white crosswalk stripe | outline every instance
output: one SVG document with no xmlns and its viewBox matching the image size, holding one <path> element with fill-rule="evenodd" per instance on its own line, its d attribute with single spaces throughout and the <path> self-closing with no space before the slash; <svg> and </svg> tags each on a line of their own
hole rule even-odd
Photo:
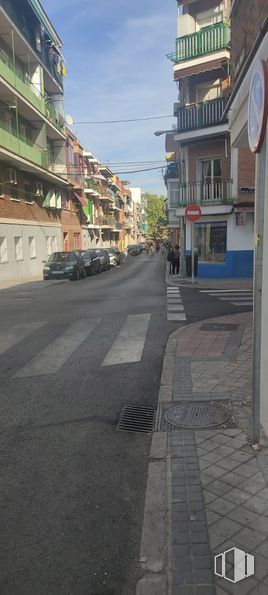
<svg viewBox="0 0 268 595">
<path fill-rule="evenodd" d="M 137 362 L 141 360 L 147 332 L 149 325 L 151 314 L 140 314 L 138 315 L 129 315 L 105 358 L 102 365 L 106 366 L 126 363 Z"/>
<path fill-rule="evenodd" d="M 0 333 L 0 354 L 4 353 L 20 342 L 27 337 L 36 330 L 40 329 L 40 328 L 46 324 L 45 322 L 27 322 L 29 323 L 19 324 L 14 326 L 12 330 L 6 331 Z"/>
<path fill-rule="evenodd" d="M 34 357 L 24 366 L 14 374 L 14 378 L 23 377 L 31 377 L 56 373 L 70 357 L 81 344 L 90 334 L 94 330 L 101 320 L 101 318 L 83 318 L 77 320 L 72 324 L 60 336 L 49 344 Z"/>
<path fill-rule="evenodd" d="M 199 290 L 199 292 L 203 294 L 203 293 L 216 298 L 224 302 L 228 302 L 236 306 L 253 306 L 253 291 L 244 289 L 223 289 L 219 290 Z"/>
<path fill-rule="evenodd" d="M 184 308 L 179 288 L 175 287 L 167 287 L 167 321 L 185 321 L 186 319 Z"/>
</svg>

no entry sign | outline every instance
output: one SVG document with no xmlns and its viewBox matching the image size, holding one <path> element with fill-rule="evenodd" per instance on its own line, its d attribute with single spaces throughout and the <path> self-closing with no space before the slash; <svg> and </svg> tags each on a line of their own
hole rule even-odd
<svg viewBox="0 0 268 595">
<path fill-rule="evenodd" d="M 191 204 L 187 206 L 185 210 L 185 216 L 188 221 L 194 222 L 199 220 L 201 216 L 201 208 L 199 207 L 200 206 L 195 204 Z"/>
</svg>

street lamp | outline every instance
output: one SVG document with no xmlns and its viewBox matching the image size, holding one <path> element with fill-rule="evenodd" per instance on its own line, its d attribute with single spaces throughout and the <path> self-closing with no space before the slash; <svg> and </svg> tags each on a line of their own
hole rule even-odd
<svg viewBox="0 0 268 595">
<path fill-rule="evenodd" d="M 160 136 L 167 133 L 171 133 L 175 134 L 177 132 L 176 128 L 174 128 L 170 130 L 158 130 L 154 132 L 155 137 L 156 136 Z"/>
</svg>

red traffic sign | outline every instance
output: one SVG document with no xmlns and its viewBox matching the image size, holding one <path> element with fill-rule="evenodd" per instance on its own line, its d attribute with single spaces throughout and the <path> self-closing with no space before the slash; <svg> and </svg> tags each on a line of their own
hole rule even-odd
<svg viewBox="0 0 268 595">
<path fill-rule="evenodd" d="M 201 208 L 199 207 L 200 206 L 195 204 L 191 204 L 187 206 L 185 210 L 185 216 L 188 221 L 192 221 L 193 222 L 198 221 L 201 217 Z"/>
</svg>

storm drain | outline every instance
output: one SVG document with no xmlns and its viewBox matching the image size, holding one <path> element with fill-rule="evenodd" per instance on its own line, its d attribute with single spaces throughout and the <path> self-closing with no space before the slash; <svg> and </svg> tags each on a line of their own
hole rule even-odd
<svg viewBox="0 0 268 595">
<path fill-rule="evenodd" d="M 205 323 L 200 326 L 200 330 L 211 331 L 235 331 L 237 330 L 239 325 L 238 324 L 218 323 Z"/>
<path fill-rule="evenodd" d="M 232 415 L 231 401 L 227 399 L 214 401 L 210 400 L 194 401 L 181 401 L 175 405 L 174 403 L 164 404 L 162 406 L 161 412 L 158 412 L 157 430 L 165 431 L 178 428 L 183 429 L 206 429 L 220 427 L 235 427 L 234 419 Z"/>
<path fill-rule="evenodd" d="M 155 411 L 153 408 L 134 405 L 124 405 L 121 411 L 117 427 L 118 430 L 123 431 L 149 434 L 154 428 Z"/>
</svg>

